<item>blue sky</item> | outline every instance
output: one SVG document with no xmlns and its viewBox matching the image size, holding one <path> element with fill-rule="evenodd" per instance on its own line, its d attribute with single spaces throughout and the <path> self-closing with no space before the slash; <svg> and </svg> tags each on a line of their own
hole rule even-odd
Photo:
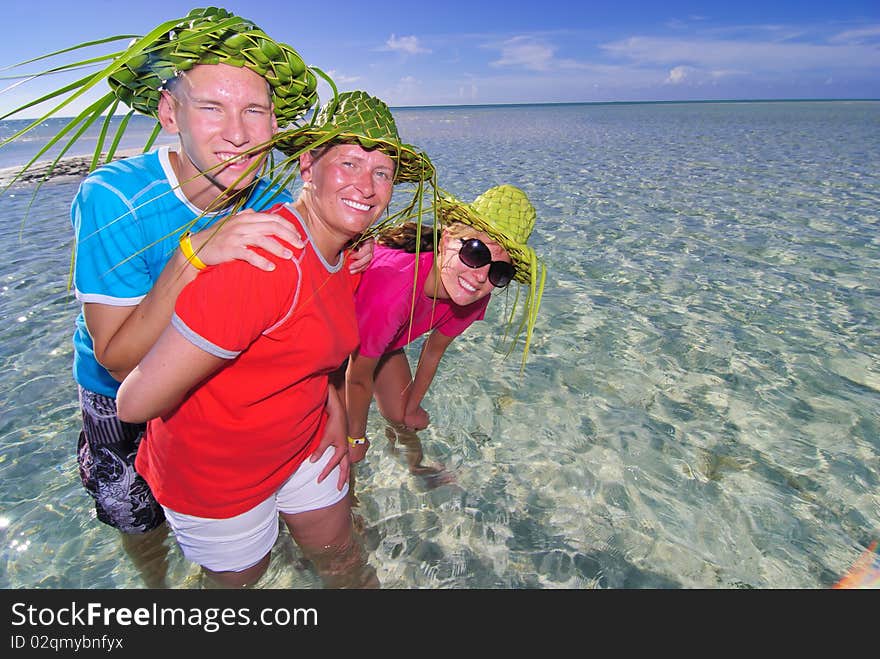
<svg viewBox="0 0 880 659">
<path fill-rule="evenodd" d="M 677 2 L 556 0 L 506 1 L 487 0 L 350 2 L 229 0 L 214 3 L 255 22 L 274 38 L 295 47 L 307 62 L 329 72 L 341 90 L 361 88 L 395 106 L 557 102 L 803 98 L 880 98 L 880 2 L 874 0 Z M 155 0 L 129 3 L 122 0 L 38 0 L 4 4 L 4 37 L 0 42 L 0 67 L 81 42 L 117 34 L 143 34 L 161 22 L 208 3 Z M 0 113 L 36 95 L 46 86 L 32 82 L 0 93 Z M 20 71 L 33 73 L 38 67 L 32 64 Z"/>
</svg>

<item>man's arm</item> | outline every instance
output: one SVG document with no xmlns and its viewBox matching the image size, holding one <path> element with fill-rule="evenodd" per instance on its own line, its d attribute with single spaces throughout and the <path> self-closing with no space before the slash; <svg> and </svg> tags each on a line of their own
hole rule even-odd
<svg viewBox="0 0 880 659">
<path fill-rule="evenodd" d="M 137 306 L 120 307 L 96 303 L 86 303 L 83 309 L 87 328 L 93 340 L 96 359 L 106 368 L 115 379 L 122 381 L 147 352 L 169 322 L 179 293 L 199 273 L 177 249 L 150 291 Z M 255 245 L 282 258 L 292 258 L 292 252 L 280 242 L 277 237 L 296 247 L 303 247 L 302 239 L 291 223 L 277 215 L 246 210 L 224 221 L 221 227 L 211 227 L 193 235 L 191 239 L 194 251 L 201 261 L 208 265 L 239 259 L 263 270 L 271 270 L 275 267 L 271 261 L 250 248 Z"/>
</svg>

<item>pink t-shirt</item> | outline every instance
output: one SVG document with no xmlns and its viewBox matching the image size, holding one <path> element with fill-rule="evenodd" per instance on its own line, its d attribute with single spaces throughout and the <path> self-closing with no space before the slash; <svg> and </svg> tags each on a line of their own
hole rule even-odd
<svg viewBox="0 0 880 659">
<path fill-rule="evenodd" d="M 489 295 L 469 305 L 459 306 L 448 300 L 435 300 L 423 292 L 425 281 L 433 265 L 434 252 L 421 252 L 418 256 L 418 273 L 415 281 L 416 255 L 405 251 L 376 244 L 373 260 L 362 276 L 355 295 L 355 304 L 361 343 L 359 351 L 364 357 L 377 358 L 388 352 L 401 348 L 434 328 L 448 337 L 456 337 L 475 321 L 483 319 L 490 299 Z M 413 310 L 414 281 L 417 293 Z"/>
</svg>

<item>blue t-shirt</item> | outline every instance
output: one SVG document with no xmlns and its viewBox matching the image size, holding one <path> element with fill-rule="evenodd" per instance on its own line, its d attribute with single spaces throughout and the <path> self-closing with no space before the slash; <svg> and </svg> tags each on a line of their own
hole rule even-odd
<svg viewBox="0 0 880 659">
<path fill-rule="evenodd" d="M 83 181 L 72 204 L 71 215 L 76 241 L 74 275 L 75 293 L 78 301 L 116 306 L 136 306 L 148 293 L 177 248 L 180 235 L 195 219 L 200 220 L 189 230 L 195 233 L 211 225 L 227 213 L 222 212 L 202 215 L 202 211 L 188 201 L 180 189 L 169 159 L 169 147 L 162 147 L 152 152 L 113 162 L 94 171 Z M 119 384 L 95 359 L 92 340 L 86 328 L 84 317 L 81 312 L 77 318 L 74 336 L 74 378 L 83 388 L 110 397 L 115 397 Z M 276 204 L 291 201 L 290 193 L 259 180 L 244 207 L 263 211 Z"/>
</svg>

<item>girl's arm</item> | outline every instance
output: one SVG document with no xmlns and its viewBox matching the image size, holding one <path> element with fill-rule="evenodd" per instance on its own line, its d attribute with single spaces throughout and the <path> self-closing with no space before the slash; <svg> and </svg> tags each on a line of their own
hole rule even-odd
<svg viewBox="0 0 880 659">
<path fill-rule="evenodd" d="M 373 397 L 374 375 L 379 359 L 362 356 L 356 351 L 351 355 L 346 372 L 345 403 L 348 421 L 348 436 L 354 438 L 365 437 L 369 408 Z M 352 462 L 356 462 L 363 458 L 369 444 L 365 444 L 354 447 L 349 451 Z"/>
<path fill-rule="evenodd" d="M 140 423 L 158 417 L 175 408 L 184 398 L 190 390 L 229 361 L 218 357 L 199 348 L 181 335 L 170 323 L 164 330 L 156 343 L 123 381 L 117 393 L 117 415 L 123 422 Z"/>
<path fill-rule="evenodd" d="M 434 330 L 424 342 L 410 392 L 405 406 L 404 421 L 405 425 L 416 430 L 420 430 L 428 426 L 429 420 L 427 412 L 421 408 L 421 403 L 435 375 L 441 359 L 446 350 L 454 339 Z"/>
</svg>

